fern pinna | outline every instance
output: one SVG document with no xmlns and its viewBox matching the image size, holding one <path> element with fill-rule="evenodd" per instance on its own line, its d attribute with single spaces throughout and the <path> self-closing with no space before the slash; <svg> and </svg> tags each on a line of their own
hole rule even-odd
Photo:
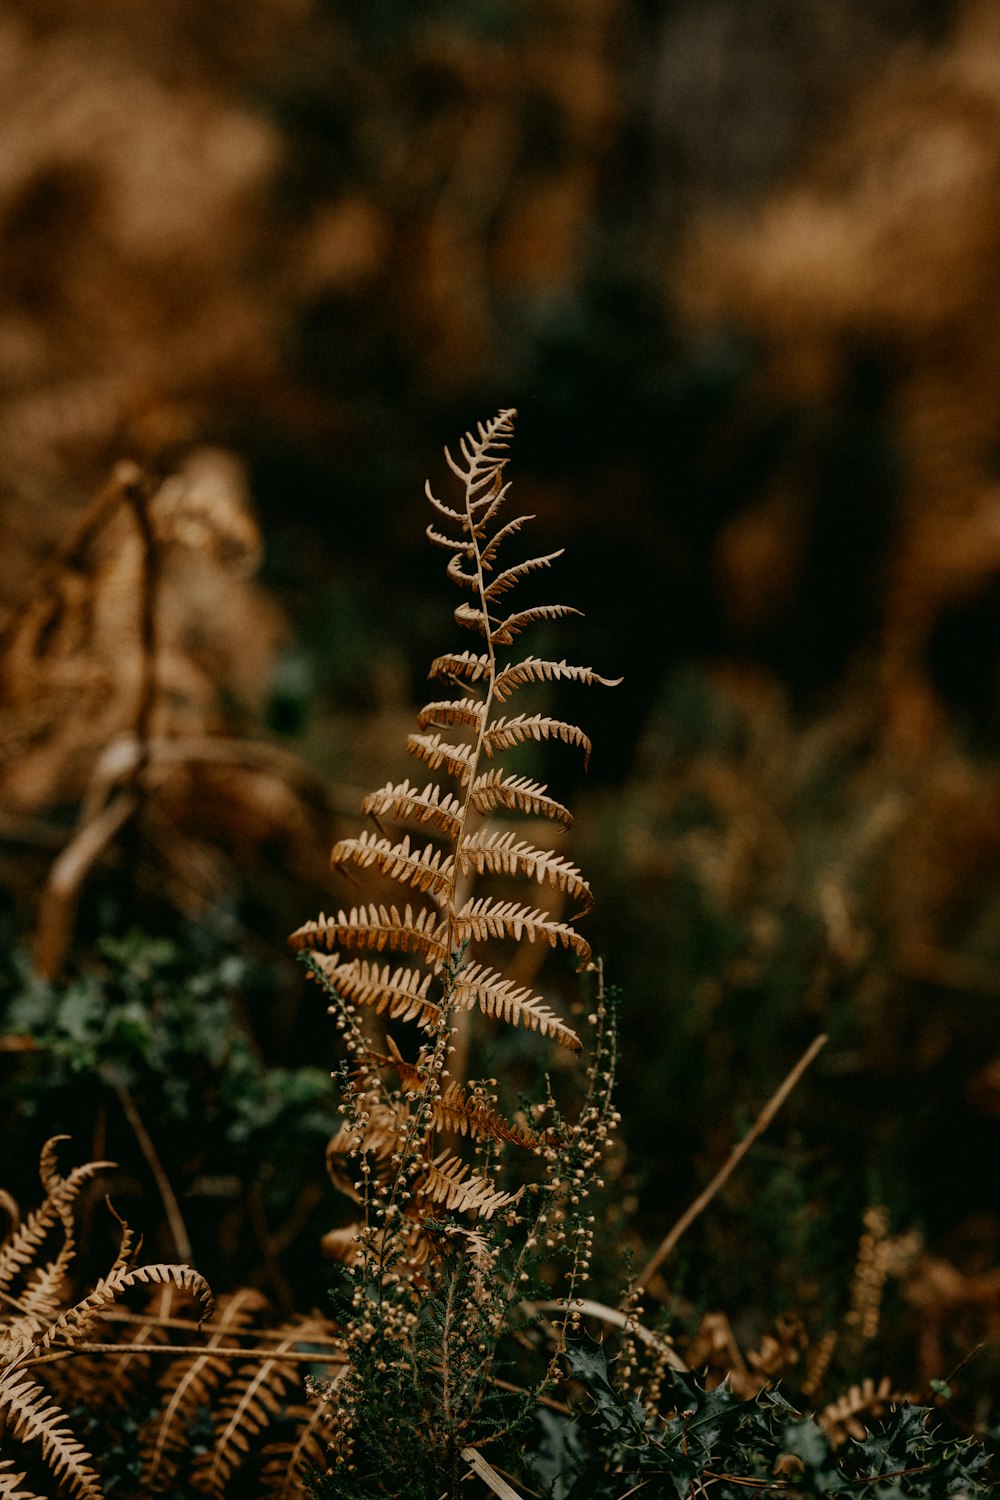
<svg viewBox="0 0 1000 1500">
<path fill-rule="evenodd" d="M 566 948 L 585 966 L 591 950 L 574 923 L 591 906 L 590 886 L 575 864 L 497 821 L 512 814 L 568 827 L 572 815 L 544 786 L 506 767 L 504 757 L 529 741 L 559 740 L 590 754 L 590 742 L 580 727 L 540 712 L 509 712 L 526 686 L 564 681 L 613 685 L 590 668 L 530 655 L 502 662 L 498 655 L 533 624 L 579 613 L 565 604 L 544 604 L 507 612 L 507 596 L 528 576 L 549 567 L 561 551 L 507 564 L 501 555 L 530 517 L 502 518 L 510 487 L 503 479 L 516 411 L 504 410 L 444 455 L 463 492 L 456 504 L 442 501 L 426 486 L 437 518 L 426 530 L 431 541 L 448 551 L 447 575 L 467 596 L 454 612 L 457 623 L 480 638 L 478 649 L 447 653 L 434 660 L 429 676 L 455 691 L 424 706 L 406 749 L 431 772 L 446 772 L 451 785 L 405 780 L 370 793 L 361 805 L 375 828 L 337 843 L 331 857 L 335 870 L 370 871 L 405 890 L 398 902 L 364 904 L 306 923 L 291 938 L 328 987 L 354 1063 L 353 1087 L 365 1104 L 332 1145 L 330 1163 L 336 1181 L 362 1202 L 374 1176 L 389 1177 L 404 1154 L 416 1159 L 404 1195 L 408 1217 L 417 1223 L 444 1210 L 491 1216 L 511 1199 L 441 1142 L 467 1135 L 480 1142 L 535 1145 L 530 1128 L 502 1116 L 483 1086 L 465 1087 L 465 1028 L 472 1012 L 531 1029 L 578 1054 L 582 1046 L 575 1032 L 530 986 L 513 980 L 479 949 L 502 940 Z M 545 888 L 577 909 L 568 916 L 520 900 L 473 894 L 476 876 L 513 877 Z M 408 1063 L 391 1035 L 382 1054 L 374 1048 L 358 1018 L 365 1011 L 416 1024 L 425 1037 L 416 1060 Z M 379 1082 L 382 1069 L 395 1070 L 401 1087 L 390 1095 Z M 404 956 L 403 963 L 384 963 L 360 956 L 366 950 Z M 351 1235 L 331 1235 L 329 1249 L 348 1254 Z M 349 1165 L 352 1147 L 362 1178 Z"/>
</svg>

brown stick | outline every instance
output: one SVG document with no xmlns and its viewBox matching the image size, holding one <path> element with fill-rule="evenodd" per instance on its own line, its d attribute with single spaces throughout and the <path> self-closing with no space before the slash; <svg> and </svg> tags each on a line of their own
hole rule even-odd
<svg viewBox="0 0 1000 1500">
<path fill-rule="evenodd" d="M 131 1096 L 123 1086 L 116 1082 L 112 1082 L 112 1087 L 156 1182 L 174 1243 L 177 1261 L 188 1266 L 192 1263 L 192 1252 L 190 1240 L 178 1202 L 152 1141 Z"/>
<path fill-rule="evenodd" d="M 670 1254 L 682 1236 L 718 1193 L 743 1158 L 774 1118 L 805 1072 L 828 1041 L 828 1036 L 822 1033 L 812 1043 L 764 1107 L 750 1129 L 733 1150 L 724 1165 L 701 1194 L 693 1202 L 665 1237 L 638 1277 L 636 1285 L 640 1289 L 646 1286 L 659 1267 Z"/>
<path fill-rule="evenodd" d="M 184 1355 L 207 1355 L 213 1359 L 254 1360 L 304 1364 L 345 1364 L 344 1355 L 326 1355 L 314 1352 L 283 1351 L 250 1347 L 229 1347 L 209 1344 L 183 1345 L 136 1343 L 117 1344 L 87 1341 L 66 1349 L 56 1350 L 21 1362 L 20 1367 L 34 1366 L 92 1354 L 116 1353 L 129 1354 L 137 1353 L 163 1356 Z"/>
<path fill-rule="evenodd" d="M 89 871 L 136 808 L 136 798 L 132 793 L 123 792 L 78 831 L 52 865 L 42 899 L 39 923 L 34 945 L 34 961 L 37 972 L 44 978 L 52 979 L 60 968 L 71 938 L 79 891 Z"/>
<path fill-rule="evenodd" d="M 139 603 L 139 630 L 142 658 L 139 692 L 135 710 L 134 733 L 139 749 L 139 755 L 133 774 L 133 785 L 139 790 L 148 756 L 147 748 L 157 687 L 156 676 L 157 661 L 156 614 L 158 579 L 158 560 L 157 543 L 149 511 L 149 494 L 147 482 L 139 469 L 133 464 L 120 464 L 116 470 L 123 499 L 132 512 L 142 544 L 142 569 Z"/>
</svg>

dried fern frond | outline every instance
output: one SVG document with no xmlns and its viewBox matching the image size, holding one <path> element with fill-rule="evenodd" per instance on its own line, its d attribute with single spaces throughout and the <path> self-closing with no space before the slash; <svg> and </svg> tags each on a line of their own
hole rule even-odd
<svg viewBox="0 0 1000 1500">
<path fill-rule="evenodd" d="M 46 1196 L 42 1204 L 14 1229 L 0 1250 L 4 1295 L 0 1307 L 0 1420 L 10 1440 L 24 1446 L 26 1458 L 34 1447 L 62 1493 L 84 1500 L 101 1500 L 101 1485 L 90 1455 L 74 1434 L 64 1409 L 35 1377 L 34 1367 L 49 1371 L 51 1357 L 89 1353 L 96 1326 L 125 1290 L 140 1285 L 167 1285 L 201 1301 L 206 1316 L 211 1307 L 211 1295 L 204 1279 L 189 1267 L 167 1264 L 133 1265 L 135 1239 L 122 1220 L 119 1250 L 108 1272 L 99 1278 L 92 1291 L 74 1301 L 66 1295 L 76 1245 L 72 1211 L 81 1188 L 109 1163 L 92 1162 L 76 1168 L 63 1178 L 58 1167 L 58 1146 L 63 1137 L 52 1137 L 41 1152 L 40 1173 Z M 62 1245 L 52 1260 L 40 1261 L 50 1235 L 62 1233 Z M 16 1494 L 17 1475 L 0 1473 L 0 1493 Z"/>
<path fill-rule="evenodd" d="M 517 985 L 492 969 L 476 963 L 469 963 L 456 980 L 454 987 L 454 1004 L 463 1009 L 480 1008 L 485 1015 L 533 1030 L 552 1038 L 575 1053 L 582 1053 L 582 1045 L 576 1033 L 526 987 Z"/>
<path fill-rule="evenodd" d="M 427 1029 L 433 1029 L 440 1021 L 442 1008 L 427 997 L 433 974 L 406 967 L 379 966 L 362 959 L 343 963 L 340 953 L 329 954 L 318 953 L 313 956 L 313 962 L 349 1004 L 372 1007 L 376 1014 L 386 1013 L 394 1020 L 415 1020 Z"/>
<path fill-rule="evenodd" d="M 77 1166 L 66 1179 L 52 1177 L 49 1154 L 55 1143 L 66 1137 L 53 1137 L 43 1149 L 44 1164 L 40 1168 L 44 1186 L 47 1177 L 52 1186 L 41 1205 L 22 1222 L 16 1224 L 12 1233 L 0 1248 L 0 1291 L 8 1290 L 16 1277 L 32 1264 L 47 1235 L 58 1222 L 65 1232 L 72 1236 L 72 1209 L 80 1189 L 102 1171 L 112 1168 L 115 1163 L 96 1161 Z"/>
<path fill-rule="evenodd" d="M 419 952 L 437 964 L 443 963 L 448 955 L 442 939 L 446 933 L 437 915 L 425 909 L 414 914 L 408 904 L 401 914 L 397 907 L 371 906 L 339 912 L 336 918 L 322 916 L 315 922 L 309 922 L 293 934 L 290 940 L 299 951 L 330 951 L 337 943 L 347 947 L 373 948 L 380 951 L 387 947 L 408 953 Z"/>
<path fill-rule="evenodd" d="M 245 1460 L 259 1436 L 288 1410 L 288 1393 L 296 1379 L 293 1369 L 278 1357 L 308 1343 L 310 1336 L 328 1332 L 328 1325 L 321 1319 L 304 1319 L 286 1325 L 271 1348 L 271 1357 L 258 1357 L 237 1369 L 231 1376 L 215 1406 L 215 1427 L 211 1448 L 193 1465 L 192 1478 L 197 1489 L 215 1500 L 223 1500 L 234 1473 Z"/>
<path fill-rule="evenodd" d="M 885 1375 L 877 1384 L 871 1377 L 866 1377 L 861 1384 L 853 1386 L 837 1400 L 828 1404 L 817 1416 L 817 1421 L 833 1445 L 840 1446 L 850 1438 L 860 1441 L 867 1435 L 867 1428 L 861 1418 L 866 1417 L 879 1418 L 888 1407 L 905 1401 L 905 1396 L 893 1390 L 892 1381 Z"/>
<path fill-rule="evenodd" d="M 497 602 L 549 570 L 562 551 L 500 561 L 502 550 L 518 536 L 529 517 L 502 518 L 511 491 L 504 474 L 515 413 L 503 411 L 464 437 L 446 461 L 462 489 L 453 500 L 426 493 L 437 516 L 427 535 L 450 553 L 445 573 L 464 593 L 454 619 L 483 639 L 486 649 L 446 651 L 431 662 L 431 679 L 455 685 L 454 697 L 435 697 L 421 708 L 406 750 L 451 784 L 391 782 L 365 798 L 361 808 L 379 829 L 341 840 L 332 851 L 333 867 L 352 876 L 364 871 L 424 897 L 431 905 L 369 903 L 301 926 L 290 941 L 313 958 L 313 972 L 329 989 L 352 1053 L 355 1123 L 330 1142 L 330 1173 L 347 1194 L 361 1202 L 408 1159 L 411 1173 L 399 1233 L 412 1238 L 423 1218 L 449 1213 L 490 1217 L 515 1201 L 451 1150 L 463 1137 L 494 1153 L 507 1147 L 537 1148 L 538 1139 L 465 1084 L 468 1020 L 475 1011 L 505 1025 L 523 1026 L 579 1054 L 579 1037 L 532 988 L 508 978 L 479 952 L 498 944 L 529 943 L 570 952 L 581 966 L 590 960 L 590 946 L 560 909 L 568 900 L 582 916 L 591 906 L 590 884 L 575 863 L 500 820 L 511 814 L 568 826 L 572 815 L 544 786 L 505 764 L 525 745 L 558 742 L 591 754 L 590 739 L 578 725 L 540 710 L 506 716 L 497 709 L 523 688 L 558 683 L 614 685 L 594 669 L 533 655 L 503 661 L 497 653 L 534 623 L 557 621 L 579 612 L 565 604 L 533 604 L 504 614 Z M 383 1045 L 365 1039 L 361 1015 L 415 1023 L 428 1038 L 417 1064 L 407 1062 L 389 1033 Z M 473 883 L 479 876 L 552 891 L 555 909 L 545 910 L 518 898 L 474 894 Z M 342 954 L 364 948 L 423 961 L 380 964 Z M 383 822 L 427 829 L 433 844 L 385 834 Z M 359 1243 L 353 1230 L 335 1233 L 328 1248 L 352 1258 Z M 383 1079 L 391 1068 L 399 1086 Z"/>
<path fill-rule="evenodd" d="M 540 849 L 516 837 L 514 831 L 502 832 L 480 830 L 465 840 L 458 859 L 464 875 L 473 869 L 479 874 L 489 873 L 523 876 L 540 884 L 548 881 L 564 892 L 584 903 L 584 910 L 590 910 L 592 898 L 589 885 L 578 868 L 552 851 Z"/>
<path fill-rule="evenodd" d="M 309 1406 L 288 1407 L 286 1417 L 295 1424 L 297 1430 L 294 1441 L 268 1444 L 263 1450 L 268 1459 L 261 1471 L 262 1492 L 272 1500 L 309 1500 L 316 1490 L 309 1481 L 311 1475 L 324 1472 L 327 1466 L 328 1441 L 323 1430 L 329 1418 L 324 1400 L 316 1400 Z"/>
<path fill-rule="evenodd" d="M 431 823 L 446 839 L 455 840 L 461 828 L 461 805 L 457 798 L 430 783 L 419 793 L 406 781 L 395 785 L 391 784 L 364 797 L 361 811 L 378 823 L 381 818 L 397 822 L 412 821 L 422 824 Z"/>
<path fill-rule="evenodd" d="M 103 1500 L 100 1484 L 91 1456 L 70 1430 L 66 1415 L 41 1386 L 22 1370 L 6 1369 L 0 1371 L 0 1414 L 14 1439 L 25 1444 L 39 1443 L 43 1460 L 52 1476 L 68 1493 L 82 1500 Z"/>
<path fill-rule="evenodd" d="M 198 1354 L 180 1357 L 171 1362 L 160 1381 L 163 1403 L 155 1419 L 143 1436 L 142 1451 L 145 1483 L 154 1493 L 171 1483 L 183 1457 L 191 1424 L 201 1408 L 209 1406 L 220 1384 L 230 1371 L 231 1361 L 212 1354 L 213 1348 L 221 1344 L 231 1344 L 235 1336 L 247 1329 L 265 1304 L 265 1299 L 252 1289 L 244 1288 L 221 1301 L 212 1325 L 204 1330 L 204 1350 Z"/>
<path fill-rule="evenodd" d="M 575 681 L 588 686 L 597 684 L 609 687 L 620 685 L 622 679 L 606 679 L 590 668 L 568 664 L 564 659 L 557 662 L 530 656 L 503 670 L 496 679 L 494 694 L 501 703 L 518 689 L 531 683 L 540 683 L 558 681 Z"/>
<path fill-rule="evenodd" d="M 492 722 L 486 732 L 483 743 L 484 753 L 491 759 L 501 751 L 510 749 L 533 740 L 537 742 L 550 739 L 557 739 L 567 744 L 578 746 L 584 750 L 586 767 L 589 763 L 589 759 L 592 748 L 589 738 L 575 725 L 539 714 L 519 715 L 510 720 L 502 718 Z"/>
<path fill-rule="evenodd" d="M 21 1487 L 26 1475 L 24 1471 L 17 1472 L 13 1461 L 0 1459 L 0 1500 L 44 1500 L 34 1492 Z"/>
<path fill-rule="evenodd" d="M 469 1095 L 464 1087 L 453 1080 L 449 1084 L 441 1098 L 435 1101 L 433 1107 L 433 1120 L 438 1129 L 458 1135 L 471 1135 L 481 1139 L 491 1139 L 529 1148 L 538 1146 L 539 1138 L 532 1130 L 511 1123 L 483 1100 Z"/>
<path fill-rule="evenodd" d="M 352 864 L 362 869 L 373 868 L 388 879 L 412 886 L 421 893 L 436 897 L 449 888 L 451 857 L 429 844 L 418 850 L 411 848 L 408 834 L 399 844 L 392 844 L 390 840 L 364 832 L 358 837 L 341 840 L 334 847 L 331 856 L 332 868 L 343 868 Z"/>
<path fill-rule="evenodd" d="M 575 930 L 570 923 L 555 920 L 546 912 L 515 902 L 499 902 L 489 898 L 476 898 L 467 902 L 454 917 L 454 928 L 460 943 L 509 938 L 516 942 L 545 942 L 554 948 L 560 945 L 574 951 L 584 964 L 590 961 L 591 947 Z"/>
<path fill-rule="evenodd" d="M 506 775 L 500 770 L 491 770 L 476 778 L 470 790 L 470 800 L 474 809 L 485 817 L 500 809 L 545 817 L 569 827 L 572 822 L 572 815 L 562 804 L 548 795 L 547 788 L 524 777 Z"/>
<path fill-rule="evenodd" d="M 492 1183 L 472 1172 L 468 1164 L 451 1154 L 443 1153 L 427 1164 L 426 1173 L 415 1188 L 427 1202 L 455 1213 L 474 1212 L 481 1218 L 489 1219 L 500 1209 L 516 1201 L 517 1195 L 499 1191 Z"/>
</svg>

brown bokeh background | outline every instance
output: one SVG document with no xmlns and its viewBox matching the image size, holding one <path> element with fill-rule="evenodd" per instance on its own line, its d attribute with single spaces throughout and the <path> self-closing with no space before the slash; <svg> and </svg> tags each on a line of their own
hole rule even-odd
<svg viewBox="0 0 1000 1500">
<path fill-rule="evenodd" d="M 279 965 L 283 934 L 328 897 L 325 852 L 365 791 L 399 768 L 403 733 L 450 623 L 434 559 L 423 544 L 423 476 L 441 474 L 440 445 L 501 404 L 521 412 L 513 476 L 541 549 L 568 544 L 561 586 L 588 616 L 557 648 L 627 682 L 579 715 L 597 743 L 589 782 L 552 766 L 580 806 L 579 848 L 598 896 L 597 938 L 624 987 L 625 1092 L 640 1235 L 656 1236 L 732 1140 L 734 1099 L 762 1099 L 820 1025 L 834 1037 L 810 1098 L 788 1122 L 779 1168 L 765 1157 L 697 1251 L 707 1261 L 757 1209 L 762 1261 L 804 1285 L 811 1203 L 824 1202 L 851 1241 L 863 1204 L 880 1199 L 927 1236 L 922 1373 L 950 1360 L 957 1307 L 969 1336 L 1000 1326 L 1000 1297 L 989 1279 L 1000 1245 L 993 1153 L 1000 1142 L 1000 630 L 1000 19 L 989 0 L 574 0 L 339 4 L 332 0 L 9 2 L 0 5 L 0 863 L 11 934 L 52 977 L 85 962 L 98 922 L 235 921 L 240 941 Z M 263 1045 L 314 1048 L 319 1031 L 286 995 L 284 1019 L 262 1025 Z M 746 1292 L 733 1268 L 718 1272 L 719 1297 Z M 109 879 L 117 894 L 100 917 L 91 892 Z M 830 1187 L 853 1160 L 855 1188 Z"/>
</svg>

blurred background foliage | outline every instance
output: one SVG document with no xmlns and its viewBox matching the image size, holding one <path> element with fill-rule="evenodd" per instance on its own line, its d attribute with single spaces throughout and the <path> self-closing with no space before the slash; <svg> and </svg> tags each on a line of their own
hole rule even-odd
<svg viewBox="0 0 1000 1500">
<path fill-rule="evenodd" d="M 540 550 L 568 542 L 558 587 L 588 615 L 550 645 L 626 683 L 578 709 L 596 743 L 590 776 L 537 754 L 534 767 L 579 809 L 573 848 L 599 896 L 589 935 L 623 993 L 622 1196 L 637 1257 L 657 1243 L 818 1029 L 832 1042 L 764 1141 L 687 1240 L 659 1293 L 683 1321 L 723 1308 L 742 1340 L 792 1308 L 820 1325 L 849 1288 L 864 1210 L 884 1205 L 894 1233 L 915 1235 L 890 1330 L 860 1364 L 915 1387 L 985 1345 L 963 1372 L 967 1416 L 986 1426 L 1000 1366 L 1000 630 L 1000 17 L 989 0 L 518 0 L 220 1 L 2 0 L 0 19 L 0 864 L 6 942 L 0 1066 L 9 1185 L 21 1195 L 43 1136 L 63 1128 L 117 1159 L 150 1227 L 159 1202 L 144 1132 L 179 1197 L 198 1265 L 224 1284 L 251 1277 L 284 1303 L 321 1296 L 313 1248 L 334 1209 L 319 1183 L 334 1041 L 282 945 L 306 913 L 346 898 L 325 871 L 330 843 L 354 827 L 359 794 L 396 773 L 429 660 L 450 642 L 449 601 L 424 536 L 423 478 L 442 476 L 441 444 L 499 405 L 520 408 L 514 479 Z"/>
</svg>

